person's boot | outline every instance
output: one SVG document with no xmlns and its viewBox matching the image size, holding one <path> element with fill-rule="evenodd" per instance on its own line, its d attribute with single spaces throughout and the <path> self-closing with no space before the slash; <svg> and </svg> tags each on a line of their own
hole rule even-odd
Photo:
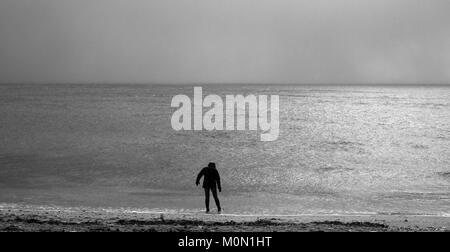
<svg viewBox="0 0 450 252">
<path fill-rule="evenodd" d="M 218 208 L 218 214 L 221 214 L 222 210 L 221 208 Z"/>
<path fill-rule="evenodd" d="M 209 209 L 206 209 L 206 212 L 207 214 L 211 212 L 210 211 Z"/>
</svg>

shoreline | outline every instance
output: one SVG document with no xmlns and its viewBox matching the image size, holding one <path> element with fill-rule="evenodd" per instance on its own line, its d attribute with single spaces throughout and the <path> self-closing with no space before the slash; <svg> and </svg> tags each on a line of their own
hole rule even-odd
<svg viewBox="0 0 450 252">
<path fill-rule="evenodd" d="M 0 209 L 0 232 L 422 232 L 439 232 L 443 231 L 450 232 L 450 218 L 441 216 L 393 215 L 330 215 L 274 216 L 211 214 L 195 214 L 143 212 L 117 209 L 96 209 L 84 207 L 74 208 L 34 206 L 10 204 L 1 204 Z"/>
</svg>

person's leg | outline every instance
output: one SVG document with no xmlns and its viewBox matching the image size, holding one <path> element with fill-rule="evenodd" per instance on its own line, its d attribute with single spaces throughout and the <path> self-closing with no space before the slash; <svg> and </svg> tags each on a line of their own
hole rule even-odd
<svg viewBox="0 0 450 252">
<path fill-rule="evenodd" d="M 210 197 L 209 190 L 211 189 L 207 188 L 204 188 L 205 192 L 205 198 L 206 212 L 209 212 L 209 203 Z"/>
<path fill-rule="evenodd" d="M 213 198 L 214 196 L 215 203 L 219 212 L 221 212 L 221 208 L 220 203 L 217 192 L 217 188 L 213 187 L 215 188 L 210 189 L 212 190 Z"/>
</svg>

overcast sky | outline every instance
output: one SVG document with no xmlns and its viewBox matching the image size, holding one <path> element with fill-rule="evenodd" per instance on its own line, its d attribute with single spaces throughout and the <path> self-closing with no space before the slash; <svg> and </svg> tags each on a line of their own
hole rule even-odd
<svg viewBox="0 0 450 252">
<path fill-rule="evenodd" d="M 450 1 L 445 0 L 196 0 L 0 0 L 0 82 L 46 82 L 181 83 L 401 83 L 450 83 Z"/>
</svg>

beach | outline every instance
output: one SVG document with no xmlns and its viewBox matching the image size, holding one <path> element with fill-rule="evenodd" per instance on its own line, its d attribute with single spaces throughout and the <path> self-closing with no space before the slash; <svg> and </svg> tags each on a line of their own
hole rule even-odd
<svg viewBox="0 0 450 252">
<path fill-rule="evenodd" d="M 345 216 L 341 215 L 328 216 L 324 215 L 272 216 L 212 214 L 188 214 L 149 212 L 143 211 L 114 209 L 72 208 L 16 205 L 17 204 L 3 204 L 0 208 L 0 232 L 439 232 L 450 232 L 450 218 L 439 216 L 374 215 Z"/>
</svg>

